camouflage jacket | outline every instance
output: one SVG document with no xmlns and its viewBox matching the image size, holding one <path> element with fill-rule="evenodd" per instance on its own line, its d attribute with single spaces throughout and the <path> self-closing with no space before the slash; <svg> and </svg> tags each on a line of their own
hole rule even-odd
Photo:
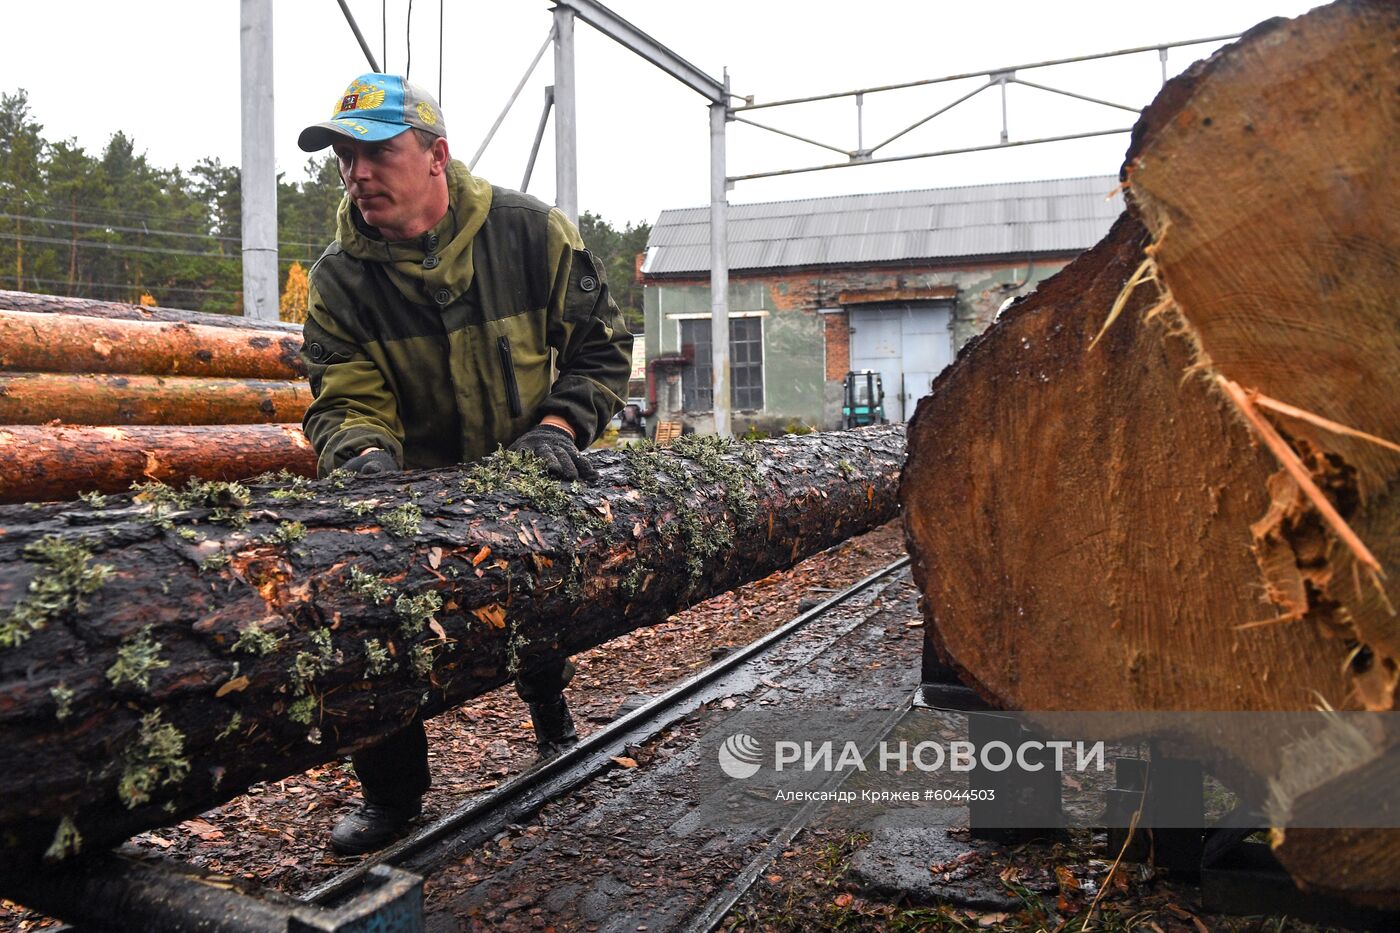
<svg viewBox="0 0 1400 933">
<path fill-rule="evenodd" d="M 318 453 L 321 476 L 370 447 L 387 448 L 404 468 L 420 469 L 473 461 L 514 440 L 548 414 L 562 416 L 575 431 L 580 448 L 591 444 L 621 405 L 630 373 L 631 337 L 609 292 L 601 268 L 584 248 L 576 228 L 557 210 L 528 195 L 492 186 L 454 160 L 448 170 L 451 207 L 441 222 L 415 241 L 385 242 L 345 198 L 339 208 L 337 237 L 311 270 L 309 308 L 303 344 L 314 400 L 303 418 L 304 432 Z"/>
</svg>

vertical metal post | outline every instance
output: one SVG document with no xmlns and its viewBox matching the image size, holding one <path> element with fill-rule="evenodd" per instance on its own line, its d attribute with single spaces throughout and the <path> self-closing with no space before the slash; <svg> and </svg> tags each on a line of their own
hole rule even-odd
<svg viewBox="0 0 1400 933">
<path fill-rule="evenodd" d="M 1159 57 L 1161 65 L 1161 80 L 1164 85 L 1168 79 L 1167 70 L 1168 50 L 1165 46 L 1159 49 Z"/>
<path fill-rule="evenodd" d="M 725 80 L 726 100 L 710 104 L 711 203 L 710 208 L 710 242 L 712 333 L 713 408 L 716 434 L 722 437 L 732 437 L 729 354 L 727 223 L 726 136 L 728 77 L 726 73 Z"/>
<path fill-rule="evenodd" d="M 577 191 L 577 147 L 574 69 L 574 11 L 562 5 L 554 7 L 554 95 L 556 151 L 556 205 L 572 222 L 577 223 L 578 216 Z"/>
<path fill-rule="evenodd" d="M 1007 107 L 1007 87 L 1008 81 L 1006 75 L 1002 75 L 1000 79 L 1001 104 L 1003 124 L 1000 137 L 1000 142 L 1005 145 L 1009 140 L 1008 114 Z"/>
<path fill-rule="evenodd" d="M 274 146 L 273 43 L 272 0 L 240 0 L 240 57 L 242 94 L 241 131 L 241 204 L 242 228 L 243 315 L 260 320 L 278 320 L 279 293 L 275 156 Z"/>
<path fill-rule="evenodd" d="M 857 154 L 864 154 L 863 137 L 863 93 L 856 93 L 855 100 L 857 112 Z"/>
</svg>

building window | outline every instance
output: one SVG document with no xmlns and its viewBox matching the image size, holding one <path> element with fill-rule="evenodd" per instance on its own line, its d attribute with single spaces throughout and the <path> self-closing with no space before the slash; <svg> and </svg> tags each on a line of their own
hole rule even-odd
<svg viewBox="0 0 1400 933">
<path fill-rule="evenodd" d="M 763 371 L 762 319 L 758 317 L 730 318 L 730 353 L 732 392 L 731 406 L 736 410 L 760 410 L 764 407 Z"/>
<path fill-rule="evenodd" d="M 731 406 L 735 410 L 761 410 L 764 406 L 762 323 L 761 317 L 734 317 L 729 319 L 730 343 Z M 683 410 L 694 412 L 713 410 L 712 391 L 712 328 L 710 319 L 686 319 L 681 321 L 681 353 L 692 362 L 683 374 L 682 389 Z"/>
</svg>

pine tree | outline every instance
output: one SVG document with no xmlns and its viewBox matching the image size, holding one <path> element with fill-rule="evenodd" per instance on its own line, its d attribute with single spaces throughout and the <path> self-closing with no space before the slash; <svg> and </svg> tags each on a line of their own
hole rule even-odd
<svg viewBox="0 0 1400 933">
<path fill-rule="evenodd" d="M 5 263 L 0 268 L 1 282 L 13 282 L 2 287 L 24 289 L 27 278 L 33 276 L 32 257 L 27 254 L 26 238 L 34 234 L 26 228 L 26 218 L 32 215 L 41 184 L 40 166 L 45 145 L 41 134 L 42 126 L 31 117 L 26 90 L 20 89 L 14 94 L 0 94 L 0 213 L 10 214 L 0 246 L 0 255 Z"/>
<path fill-rule="evenodd" d="M 300 262 L 294 261 L 288 271 L 286 283 L 281 295 L 279 307 L 279 316 L 282 321 L 294 323 L 305 323 L 309 304 L 309 291 L 307 274 Z"/>
</svg>

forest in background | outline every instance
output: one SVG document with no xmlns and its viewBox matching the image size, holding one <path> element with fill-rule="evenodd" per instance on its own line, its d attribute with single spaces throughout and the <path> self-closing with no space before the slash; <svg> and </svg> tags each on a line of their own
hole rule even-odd
<svg viewBox="0 0 1400 933">
<path fill-rule="evenodd" d="M 153 166 L 131 137 L 115 133 L 100 153 L 90 153 L 71 140 L 47 141 L 22 89 L 12 94 L 0 93 L 0 289 L 149 304 L 236 315 L 241 313 L 241 197 L 238 167 L 207 157 L 188 169 Z M 308 159 L 306 180 L 292 183 L 278 176 L 278 234 L 283 317 L 300 321 L 305 310 L 305 274 L 332 238 L 342 187 L 333 156 Z M 649 223 L 615 228 L 598 215 L 584 212 L 578 225 L 589 248 L 605 265 L 608 282 L 634 334 L 642 331 L 642 292 L 634 277 L 634 256 L 645 249 Z"/>
</svg>

